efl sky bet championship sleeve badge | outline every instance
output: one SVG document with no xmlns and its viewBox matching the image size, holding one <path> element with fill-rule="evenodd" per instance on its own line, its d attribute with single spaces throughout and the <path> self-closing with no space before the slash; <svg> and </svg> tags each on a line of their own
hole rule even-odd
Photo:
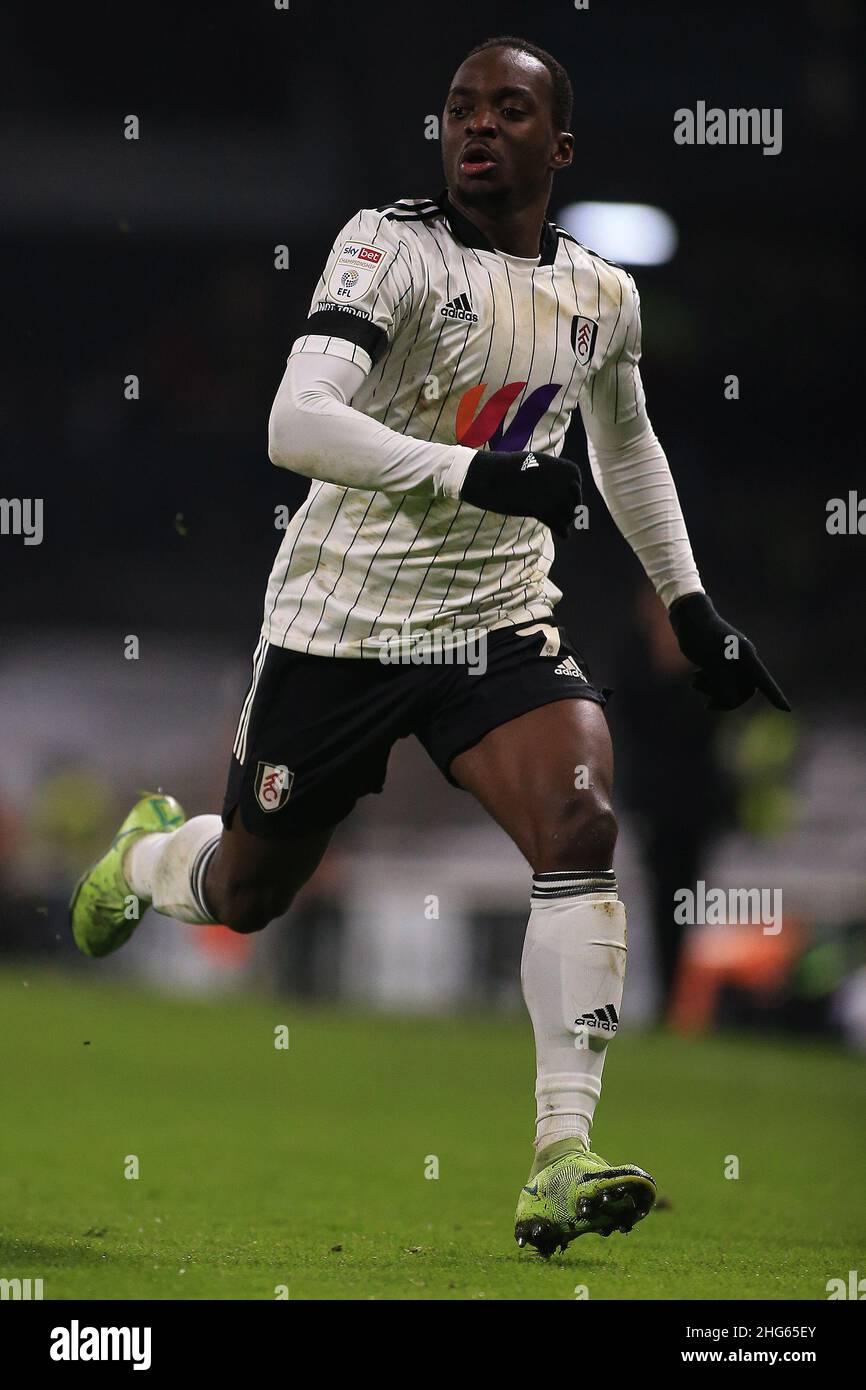
<svg viewBox="0 0 866 1390">
<path fill-rule="evenodd" d="M 361 297 L 369 290 L 375 277 L 383 268 L 390 253 L 382 248 L 356 241 L 346 241 L 343 246 L 331 271 L 328 283 L 328 294 L 339 302 L 347 302 Z"/>
<path fill-rule="evenodd" d="M 268 812 L 277 811 L 283 807 L 289 798 L 295 774 L 284 765 L 273 765 L 259 760 L 257 767 L 255 782 L 255 793 L 257 802 L 263 811 Z"/>
</svg>

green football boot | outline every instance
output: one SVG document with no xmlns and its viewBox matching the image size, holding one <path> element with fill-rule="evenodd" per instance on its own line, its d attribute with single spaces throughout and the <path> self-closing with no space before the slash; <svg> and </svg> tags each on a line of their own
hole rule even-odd
<svg viewBox="0 0 866 1390">
<path fill-rule="evenodd" d="M 88 957 L 101 957 L 115 951 L 128 940 L 137 926 L 147 902 L 132 905 L 128 900 L 135 897 L 123 871 L 124 855 L 134 841 L 144 834 L 172 831 L 182 825 L 186 818 L 181 806 L 174 798 L 160 794 L 146 794 L 136 804 L 124 820 L 109 849 L 79 880 L 70 902 L 70 923 L 75 944 Z"/>
<path fill-rule="evenodd" d="M 612 1167 L 598 1155 L 580 1147 L 578 1140 L 565 1138 L 550 1145 L 538 1154 L 518 1201 L 514 1236 L 519 1246 L 532 1245 L 546 1259 L 558 1248 L 564 1250 L 575 1237 L 593 1232 L 607 1237 L 614 1231 L 626 1233 L 651 1210 L 656 1198 L 656 1184 L 648 1173 L 633 1165 Z"/>
</svg>

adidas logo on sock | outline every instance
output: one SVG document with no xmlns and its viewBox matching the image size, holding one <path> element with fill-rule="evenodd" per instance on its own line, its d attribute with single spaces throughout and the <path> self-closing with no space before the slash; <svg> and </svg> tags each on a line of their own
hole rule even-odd
<svg viewBox="0 0 866 1390">
<path fill-rule="evenodd" d="M 585 1013 L 575 1019 L 575 1027 L 588 1029 L 592 1027 L 612 1033 L 616 1032 L 618 1028 L 618 1015 L 613 1003 L 608 1005 Z"/>
<path fill-rule="evenodd" d="M 580 679 L 586 681 L 586 677 L 572 656 L 568 656 L 555 668 L 554 673 L 572 676 Z"/>
<path fill-rule="evenodd" d="M 479 322 L 478 315 L 473 312 L 470 299 L 465 292 L 446 302 L 440 309 L 440 314 L 446 318 L 475 323 Z"/>
<path fill-rule="evenodd" d="M 526 469 L 540 466 L 536 457 L 532 452 L 530 452 L 521 466 L 521 471 L 525 471 Z"/>
</svg>

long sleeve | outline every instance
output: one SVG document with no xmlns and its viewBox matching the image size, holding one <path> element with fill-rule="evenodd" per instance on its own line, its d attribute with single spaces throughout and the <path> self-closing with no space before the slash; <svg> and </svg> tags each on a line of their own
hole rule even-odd
<svg viewBox="0 0 866 1390">
<path fill-rule="evenodd" d="M 352 408 L 349 403 L 366 375 L 363 365 L 338 356 L 306 350 L 290 357 L 270 414 L 269 427 L 269 457 L 274 464 L 304 475 L 346 487 L 397 494 L 415 492 L 458 499 L 467 468 L 476 451 L 472 448 L 424 441 L 397 432 Z"/>
<path fill-rule="evenodd" d="M 635 417 L 624 423 L 610 423 L 588 410 L 582 412 L 587 435 L 589 459 L 594 480 L 619 530 L 632 548 L 666 607 L 687 593 L 703 591 L 668 460 L 642 405 Z"/>
<path fill-rule="evenodd" d="M 641 323 L 640 298 L 632 276 L 620 268 L 616 268 L 621 287 L 620 311 L 614 336 L 580 403 L 593 478 L 617 526 L 633 550 L 666 607 L 685 594 L 703 590 L 668 460 L 646 414 L 645 397 L 639 367 L 641 356 Z"/>
</svg>

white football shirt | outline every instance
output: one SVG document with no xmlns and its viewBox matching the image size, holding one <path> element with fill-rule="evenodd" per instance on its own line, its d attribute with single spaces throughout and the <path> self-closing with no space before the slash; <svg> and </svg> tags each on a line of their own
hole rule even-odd
<svg viewBox="0 0 866 1390">
<path fill-rule="evenodd" d="M 290 353 L 327 353 L 356 363 L 367 373 L 350 406 L 395 431 L 423 441 L 496 450 L 534 450 L 558 454 L 575 407 L 609 424 L 631 421 L 642 409 L 639 297 L 630 274 L 588 250 L 551 222 L 544 223 L 538 258 L 529 260 L 500 253 L 442 194 L 436 199 L 408 199 L 360 212 L 340 231 L 314 294 L 305 333 L 294 342 Z M 290 521 L 272 570 L 264 608 L 263 636 L 271 643 L 323 656 L 379 657 L 382 633 L 411 629 L 453 634 L 548 618 L 562 593 L 547 577 L 555 550 L 549 529 L 535 519 L 505 517 L 423 489 L 398 495 L 313 480 L 308 497 Z"/>
</svg>

